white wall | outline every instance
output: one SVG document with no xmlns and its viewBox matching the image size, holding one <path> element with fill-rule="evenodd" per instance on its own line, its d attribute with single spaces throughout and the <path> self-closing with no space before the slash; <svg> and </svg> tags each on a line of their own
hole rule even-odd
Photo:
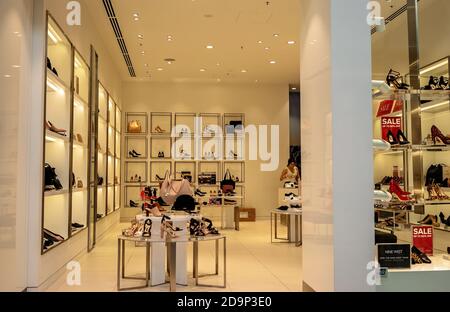
<svg viewBox="0 0 450 312">
<path fill-rule="evenodd" d="M 278 170 L 271 172 L 261 172 L 260 167 L 261 161 L 246 161 L 246 207 L 257 209 L 257 216 L 268 216 L 271 209 L 277 208 L 278 198 L 279 177 L 289 156 L 289 90 L 287 85 L 227 84 L 190 84 L 186 83 L 172 84 L 136 82 L 138 83 L 128 82 L 123 84 L 123 102 L 124 112 L 183 112 L 208 113 L 245 113 L 246 124 L 263 125 L 280 125 L 280 162 Z M 123 211 L 121 216 L 129 218 L 131 212 Z"/>
<path fill-rule="evenodd" d="M 26 197 L 23 193 L 26 182 L 26 166 L 23 166 L 27 150 L 26 141 L 27 120 L 25 112 L 30 100 L 30 88 L 31 78 L 28 74 L 31 69 L 31 52 L 32 2 L 27 0 L 1 0 L 0 5 L 0 39 L 2 46 L 0 53 L 0 140 L 4 147 L 0 151 L 0 291 L 21 291 L 26 288 L 27 260 L 27 220 Z M 16 69 L 13 65 L 21 66 Z M 4 75 L 10 75 L 9 79 Z"/>
<path fill-rule="evenodd" d="M 302 0 L 301 60 L 301 122 L 303 155 L 302 160 L 303 182 L 303 272 L 305 288 L 317 291 L 366 291 L 371 289 L 366 280 L 368 263 L 374 259 L 373 198 L 373 158 L 371 145 L 372 135 L 372 112 L 370 83 L 371 77 L 370 33 L 365 17 L 367 13 L 365 0 L 338 1 L 332 0 Z"/>
</svg>

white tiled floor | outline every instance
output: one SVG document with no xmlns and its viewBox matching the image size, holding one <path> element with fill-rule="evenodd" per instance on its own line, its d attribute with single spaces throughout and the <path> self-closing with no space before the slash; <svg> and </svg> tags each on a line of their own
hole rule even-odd
<svg viewBox="0 0 450 312">
<path fill-rule="evenodd" d="M 254 223 L 241 223 L 241 228 L 239 232 L 231 230 L 220 231 L 227 236 L 227 289 L 193 287 L 193 280 L 189 279 L 189 287 L 178 286 L 176 291 L 241 291 L 245 292 L 254 291 L 259 292 L 266 291 L 270 292 L 283 291 L 301 291 L 302 275 L 302 248 L 283 243 L 275 244 L 270 244 L 270 221 L 258 221 Z M 97 245 L 94 251 L 77 259 L 81 266 L 81 286 L 68 286 L 66 282 L 66 273 L 62 276 L 46 290 L 49 291 L 92 291 L 97 292 L 116 291 L 117 249 L 117 235 L 129 224 L 121 224 L 110 230 L 107 234 Z M 144 261 L 144 248 L 136 248 L 129 246 L 126 254 L 127 268 L 127 275 L 143 273 Z M 203 242 L 200 249 L 200 273 L 212 272 L 214 267 L 213 254 L 214 250 L 213 243 Z M 156 287 L 151 287 L 141 291 L 169 291 L 168 284 Z M 192 266 L 192 248 L 188 248 L 188 271 Z M 208 278 L 207 282 L 220 284 L 222 276 Z M 122 286 L 132 286 L 141 281 L 125 281 Z M 211 244 L 209 249 L 207 244 Z"/>
</svg>

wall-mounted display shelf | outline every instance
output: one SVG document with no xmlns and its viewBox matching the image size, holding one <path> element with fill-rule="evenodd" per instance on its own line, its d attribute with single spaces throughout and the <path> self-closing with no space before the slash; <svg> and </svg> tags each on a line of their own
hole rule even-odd
<svg viewBox="0 0 450 312">
<path fill-rule="evenodd" d="M 163 137 L 158 136 L 154 137 L 150 137 L 150 148 L 151 158 L 155 160 L 157 159 L 162 160 L 172 159 L 172 141 L 171 137 Z"/>
<path fill-rule="evenodd" d="M 150 115 L 150 124 L 151 134 L 154 135 L 163 135 L 170 136 L 172 131 L 172 113 L 164 113 L 152 112 Z"/>
<path fill-rule="evenodd" d="M 127 155 L 126 156 L 127 159 L 147 159 L 148 157 L 148 141 L 146 137 L 142 136 L 127 136 L 125 139 L 125 151 Z"/>
<path fill-rule="evenodd" d="M 147 174 L 147 169 L 148 169 L 146 161 L 125 161 L 125 183 L 134 183 L 138 184 L 147 183 L 148 179 Z"/>
<path fill-rule="evenodd" d="M 129 135 L 146 135 L 148 132 L 148 114 L 146 113 L 129 113 L 129 112 L 125 114 L 125 118 L 126 134 Z"/>
<path fill-rule="evenodd" d="M 173 135 L 178 138 L 184 136 L 193 136 L 195 133 L 196 128 L 197 114 L 195 113 L 175 113 L 175 121 Z"/>
<path fill-rule="evenodd" d="M 157 183 L 161 181 L 161 180 L 165 178 L 166 172 L 170 174 L 172 173 L 172 162 L 170 161 L 153 161 L 151 162 L 150 163 L 150 182 L 153 183 Z"/>
</svg>

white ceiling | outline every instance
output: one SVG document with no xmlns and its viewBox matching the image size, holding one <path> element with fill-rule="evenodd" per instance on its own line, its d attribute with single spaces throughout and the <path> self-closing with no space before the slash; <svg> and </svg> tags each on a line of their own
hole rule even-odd
<svg viewBox="0 0 450 312">
<path fill-rule="evenodd" d="M 117 17 L 138 78 L 134 80 L 148 80 L 158 82 L 203 82 L 210 81 L 237 82 L 250 82 L 299 84 L 299 64 L 300 0 L 112 0 Z M 108 19 L 101 0 L 90 0 L 85 2 L 92 16 L 97 16 L 97 25 L 124 80 L 132 80 L 129 74 Z M 163 60 L 167 58 L 173 58 L 177 61 L 170 65 Z M 134 21 L 133 13 L 139 13 L 139 21 Z M 207 44 L 212 44 L 215 49 L 206 49 Z M 287 45 L 289 40 L 294 40 L 297 44 Z M 138 34 L 145 35 L 143 40 L 138 40 Z M 173 42 L 168 41 L 168 35 L 173 36 Z M 273 59 L 277 64 L 269 64 Z M 145 50 L 145 55 L 140 54 Z"/>
</svg>

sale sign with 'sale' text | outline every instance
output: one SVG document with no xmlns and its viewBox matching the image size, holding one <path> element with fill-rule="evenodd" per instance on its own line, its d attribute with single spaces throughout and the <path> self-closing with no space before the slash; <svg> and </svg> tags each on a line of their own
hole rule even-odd
<svg viewBox="0 0 450 312">
<path fill-rule="evenodd" d="M 432 256 L 433 254 L 433 226 L 413 226 L 412 229 L 412 235 L 413 245 L 419 249 L 419 250 L 428 255 Z"/>
</svg>

